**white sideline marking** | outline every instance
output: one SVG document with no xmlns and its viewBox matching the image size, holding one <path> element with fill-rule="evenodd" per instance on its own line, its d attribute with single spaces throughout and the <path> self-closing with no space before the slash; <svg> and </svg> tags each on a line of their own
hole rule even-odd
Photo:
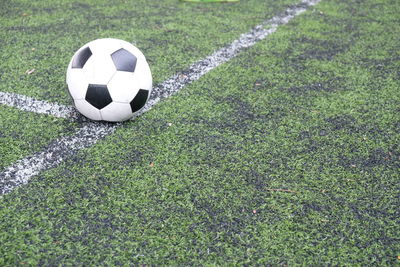
<svg viewBox="0 0 400 267">
<path fill-rule="evenodd" d="M 11 191 L 16 187 L 27 183 L 31 177 L 35 176 L 42 170 L 58 165 L 67 157 L 72 155 L 79 150 L 93 145 L 97 140 L 106 136 L 112 133 L 119 124 L 116 124 L 107 126 L 93 122 L 90 122 L 85 125 L 76 132 L 74 136 L 63 137 L 56 140 L 49 145 L 44 151 L 36 153 L 30 156 L 18 161 L 13 165 L 7 168 L 5 172 L 0 174 L 0 195 L 5 194 Z"/>
<path fill-rule="evenodd" d="M 191 65 L 187 70 L 172 76 L 168 79 L 154 88 L 150 99 L 139 115 L 149 110 L 161 100 L 170 96 L 178 91 L 186 85 L 197 80 L 211 70 L 234 57 L 244 49 L 252 46 L 257 42 L 265 38 L 270 34 L 276 31 L 279 25 L 287 24 L 294 17 L 304 12 L 307 8 L 320 2 L 322 0 L 305 0 L 300 3 L 290 7 L 281 15 L 272 18 L 253 28 L 250 32 L 243 34 L 229 45 L 220 49 L 209 56 Z M 0 195 L 8 193 L 17 187 L 27 183 L 34 176 L 44 170 L 58 166 L 60 163 L 80 149 L 88 147 L 94 144 L 100 139 L 112 133 L 117 128 L 119 124 L 110 124 L 90 122 L 85 124 L 72 136 L 62 137 L 54 141 L 43 151 L 18 161 L 0 173 Z"/>
<path fill-rule="evenodd" d="M 49 115 L 60 118 L 69 118 L 67 119 L 76 118 L 79 116 L 73 107 L 65 106 L 54 103 L 49 102 L 35 99 L 27 96 L 21 95 L 14 93 L 0 92 L 0 104 L 6 105 L 8 106 L 17 108 L 21 110 L 26 111 L 43 114 Z"/>
</svg>

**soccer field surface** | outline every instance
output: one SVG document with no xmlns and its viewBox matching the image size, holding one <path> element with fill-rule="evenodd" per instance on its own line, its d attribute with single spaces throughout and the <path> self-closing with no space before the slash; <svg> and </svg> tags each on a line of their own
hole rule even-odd
<svg viewBox="0 0 400 267">
<path fill-rule="evenodd" d="M 198 4 L 176 1 L 88 1 L 84 3 L 22 0 L 1 3 L 0 39 L 0 193 L 0 265 L 207 265 L 400 265 L 400 115 L 400 27 L 400 7 L 396 0 L 349 0 L 294 1 L 250 0 L 236 3 Z M 132 43 L 143 51 L 152 69 L 155 90 L 144 113 L 131 121 L 120 124 L 90 122 L 74 112 L 66 89 L 65 74 L 70 58 L 79 47 L 91 40 L 105 37 L 119 38 Z"/>
</svg>

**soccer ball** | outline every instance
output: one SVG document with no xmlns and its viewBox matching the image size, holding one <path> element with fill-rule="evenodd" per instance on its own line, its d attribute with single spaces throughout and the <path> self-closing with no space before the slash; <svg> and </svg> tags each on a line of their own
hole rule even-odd
<svg viewBox="0 0 400 267">
<path fill-rule="evenodd" d="M 68 86 L 68 90 L 78 111 L 90 119 L 98 121 L 101 120 L 114 122 L 127 120 L 131 118 L 144 107 L 149 98 L 152 87 L 152 77 L 150 69 L 145 57 L 141 51 L 133 45 L 125 41 L 116 39 L 107 38 L 92 41 L 84 45 L 75 53 L 70 62 L 67 70 L 66 81 Z"/>
</svg>

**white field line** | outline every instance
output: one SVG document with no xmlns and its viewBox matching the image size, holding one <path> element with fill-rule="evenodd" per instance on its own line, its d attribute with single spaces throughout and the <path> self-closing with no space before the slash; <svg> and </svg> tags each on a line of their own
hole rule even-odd
<svg viewBox="0 0 400 267">
<path fill-rule="evenodd" d="M 17 108 L 24 111 L 32 112 L 49 115 L 60 118 L 76 119 L 79 116 L 73 107 L 60 105 L 55 103 L 51 103 L 46 101 L 38 100 L 27 96 L 21 95 L 14 93 L 0 92 L 0 104 L 1 104 Z"/>
<path fill-rule="evenodd" d="M 229 45 L 220 49 L 209 56 L 193 64 L 186 70 L 171 77 L 154 88 L 150 99 L 139 115 L 149 110 L 161 100 L 170 96 L 178 91 L 186 85 L 198 79 L 213 69 L 236 56 L 243 50 L 252 46 L 259 41 L 264 39 L 269 35 L 277 30 L 278 26 L 286 24 L 294 17 L 304 12 L 308 8 L 320 2 L 322 0 L 304 0 L 300 3 L 290 7 L 281 15 L 272 18 L 253 28 L 250 32 L 243 34 Z M 54 141 L 43 151 L 18 161 L 0 173 L 0 195 L 8 193 L 17 187 L 27 183 L 34 176 L 44 170 L 58 166 L 64 160 L 74 154 L 79 150 L 90 146 L 94 144 L 100 139 L 112 133 L 120 124 L 111 124 L 90 122 L 85 124 L 72 136 L 62 137 Z"/>
</svg>

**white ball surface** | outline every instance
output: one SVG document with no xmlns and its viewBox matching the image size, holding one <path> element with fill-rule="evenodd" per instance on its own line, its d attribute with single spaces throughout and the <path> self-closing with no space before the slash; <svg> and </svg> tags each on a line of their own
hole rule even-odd
<svg viewBox="0 0 400 267">
<path fill-rule="evenodd" d="M 127 120 L 131 118 L 142 109 L 148 100 L 152 89 L 152 78 L 151 71 L 145 57 L 141 51 L 133 45 L 125 41 L 111 38 L 93 40 L 84 45 L 75 53 L 70 62 L 67 70 L 66 81 L 68 86 L 68 90 L 78 111 L 88 118 L 97 121 L 101 120 L 114 122 Z"/>
</svg>

